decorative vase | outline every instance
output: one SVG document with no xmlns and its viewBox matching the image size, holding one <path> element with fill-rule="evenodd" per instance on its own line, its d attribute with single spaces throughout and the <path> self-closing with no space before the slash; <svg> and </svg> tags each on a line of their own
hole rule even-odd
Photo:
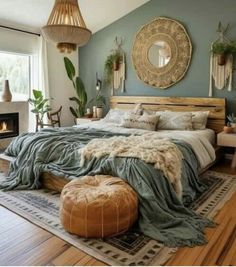
<svg viewBox="0 0 236 267">
<path fill-rule="evenodd" d="M 2 98 L 3 102 L 11 102 L 12 98 L 12 96 L 9 86 L 9 80 L 5 80 L 5 84 L 4 89 L 2 94 Z"/>
<path fill-rule="evenodd" d="M 223 66 L 226 64 L 226 54 L 219 54 L 217 59 L 218 63 L 218 65 Z"/>
<path fill-rule="evenodd" d="M 234 133 L 236 133 L 236 123 L 230 123 L 230 124 L 232 128 Z"/>
<path fill-rule="evenodd" d="M 223 130 L 224 130 L 225 133 L 232 133 L 233 132 L 233 128 L 230 126 L 224 126 Z"/>
<path fill-rule="evenodd" d="M 97 118 L 97 106 L 93 106 L 93 118 Z"/>
<path fill-rule="evenodd" d="M 96 112 L 97 118 L 101 119 L 103 116 L 103 108 L 101 107 L 97 107 Z"/>
</svg>

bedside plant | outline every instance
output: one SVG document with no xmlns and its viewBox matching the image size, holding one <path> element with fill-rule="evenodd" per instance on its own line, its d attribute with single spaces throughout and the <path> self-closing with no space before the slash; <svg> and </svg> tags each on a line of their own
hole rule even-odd
<svg viewBox="0 0 236 267">
<path fill-rule="evenodd" d="M 42 91 L 33 89 L 33 97 L 35 98 L 29 98 L 28 100 L 29 104 L 33 106 L 33 110 L 32 108 L 31 112 L 37 115 L 38 117 L 38 121 L 41 125 L 43 123 L 43 119 L 45 114 L 46 113 L 50 111 L 51 111 L 51 109 L 48 102 L 51 100 L 43 97 Z"/>
<path fill-rule="evenodd" d="M 236 116 L 235 118 L 234 113 L 233 113 L 231 115 L 230 113 L 227 117 L 228 121 L 227 127 L 229 124 L 235 133 L 236 131 Z"/>
<path fill-rule="evenodd" d="M 74 102 L 78 105 L 77 106 L 76 108 L 70 107 L 70 110 L 73 116 L 76 118 L 84 117 L 86 108 L 87 100 L 87 95 L 82 79 L 78 76 L 76 76 L 76 73 L 75 68 L 73 64 L 68 57 L 64 57 L 64 62 L 66 70 L 68 77 L 71 81 L 75 90 L 77 97 L 73 97 L 69 98 L 69 100 Z"/>
<path fill-rule="evenodd" d="M 106 102 L 105 97 L 100 94 L 100 91 L 98 91 L 98 92 L 95 98 L 94 98 L 89 101 L 89 105 L 93 103 L 95 103 L 96 107 L 96 117 L 98 118 L 102 118 L 103 114 L 103 106 L 107 105 L 106 104 Z"/>
</svg>

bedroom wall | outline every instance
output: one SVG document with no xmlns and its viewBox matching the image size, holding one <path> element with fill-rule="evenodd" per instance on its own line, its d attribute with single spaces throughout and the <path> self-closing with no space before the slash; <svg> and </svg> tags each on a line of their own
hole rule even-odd
<svg viewBox="0 0 236 267">
<path fill-rule="evenodd" d="M 70 80 L 68 78 L 65 70 L 63 58 L 64 58 L 65 54 L 61 54 L 53 44 L 47 44 L 48 64 L 49 79 L 49 83 L 50 97 L 52 97 L 51 105 L 53 110 L 57 110 L 62 104 L 63 107 L 61 117 L 61 122 L 63 127 L 71 126 L 74 124 L 73 117 L 69 110 L 71 103 L 68 98 L 75 95 L 73 87 Z M 66 55 L 78 69 L 78 52 L 75 52 L 70 55 Z"/>
<path fill-rule="evenodd" d="M 236 40 L 236 23 L 235 19 L 236 9 L 236 4 L 235 0 L 197 0 L 179 0 L 175 1 L 171 0 L 153 0 L 109 26 L 93 35 L 91 40 L 88 45 L 80 49 L 80 74 L 87 88 L 90 98 L 95 92 L 95 74 L 97 70 L 101 78 L 103 74 L 104 62 L 114 45 L 114 40 L 116 36 L 123 36 L 125 39 L 124 49 L 127 54 L 127 77 L 126 86 L 127 92 L 123 95 L 138 95 L 161 96 L 184 96 L 207 97 L 209 88 L 209 72 L 210 48 L 211 42 L 217 39 L 216 29 L 220 20 L 225 26 L 229 22 L 231 26 L 228 37 Z M 133 42 L 136 34 L 142 26 L 158 16 L 166 16 L 178 20 L 184 24 L 191 38 L 193 45 L 193 55 L 191 64 L 186 76 L 183 80 L 166 90 L 162 90 L 149 87 L 137 78 L 131 60 L 131 51 Z M 214 90 L 214 97 L 228 97 L 229 112 L 233 111 L 236 112 L 236 77 L 234 74 L 234 88 L 232 92 Z M 103 89 L 103 93 L 107 96 L 111 95 L 109 90 Z"/>
</svg>

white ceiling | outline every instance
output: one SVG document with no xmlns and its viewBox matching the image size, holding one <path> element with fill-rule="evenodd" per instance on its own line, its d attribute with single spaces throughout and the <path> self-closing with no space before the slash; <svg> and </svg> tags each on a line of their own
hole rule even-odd
<svg viewBox="0 0 236 267">
<path fill-rule="evenodd" d="M 46 24 L 54 3 L 54 0 L 0 0 L 0 24 L 4 24 L 6 26 L 17 26 L 22 29 L 40 32 L 40 28 Z M 78 0 L 81 10 L 83 16 L 88 28 L 94 33 L 110 24 L 129 13 L 140 6 L 151 0 Z"/>
</svg>

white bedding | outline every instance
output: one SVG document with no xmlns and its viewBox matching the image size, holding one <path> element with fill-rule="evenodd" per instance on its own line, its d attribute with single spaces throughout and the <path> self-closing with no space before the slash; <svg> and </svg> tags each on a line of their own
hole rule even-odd
<svg viewBox="0 0 236 267">
<path fill-rule="evenodd" d="M 200 168 L 203 169 L 215 160 L 215 151 L 213 147 L 215 140 L 215 134 L 213 130 L 208 129 L 204 130 L 186 131 L 167 130 L 157 131 L 156 134 L 161 137 L 167 137 L 182 140 L 189 144 L 194 151 L 198 159 L 200 164 Z M 74 126 L 80 128 L 86 128 L 86 127 L 108 131 L 118 133 L 141 134 L 150 131 L 139 129 L 130 129 L 121 127 L 114 123 L 109 123 L 102 121 L 90 122 L 85 124 Z"/>
</svg>

